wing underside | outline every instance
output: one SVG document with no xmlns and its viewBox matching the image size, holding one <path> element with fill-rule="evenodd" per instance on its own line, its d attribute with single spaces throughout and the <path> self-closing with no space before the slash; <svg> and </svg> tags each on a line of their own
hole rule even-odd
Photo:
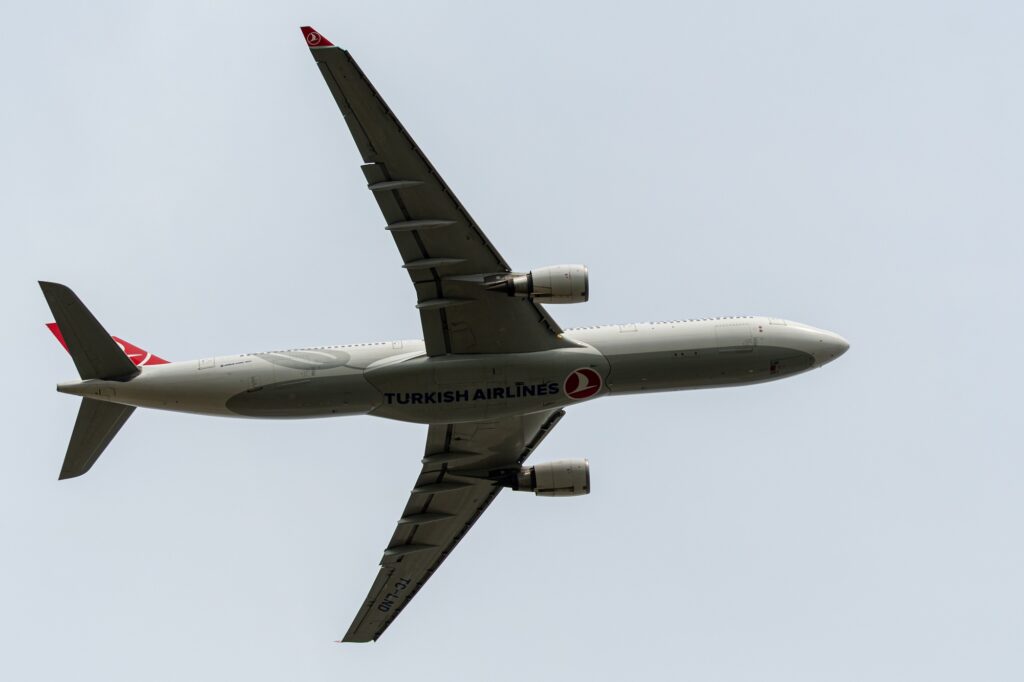
<svg viewBox="0 0 1024 682">
<path fill-rule="evenodd" d="M 564 415 L 563 409 L 491 421 L 430 426 L 422 468 L 401 518 L 381 561 L 381 567 L 364 603 L 344 637 L 345 642 L 365 642 L 378 639 L 465 535 L 501 490 L 497 483 L 467 473 L 518 468 Z"/>
<path fill-rule="evenodd" d="M 311 28 L 302 29 L 323 76 L 342 113 L 363 160 L 362 169 L 392 235 L 406 269 L 414 285 L 428 354 L 527 352 L 574 345 L 562 337 L 559 325 L 535 302 L 486 290 L 482 285 L 485 278 L 510 273 L 508 265 L 456 197 L 347 51 L 332 45 Z"/>
</svg>

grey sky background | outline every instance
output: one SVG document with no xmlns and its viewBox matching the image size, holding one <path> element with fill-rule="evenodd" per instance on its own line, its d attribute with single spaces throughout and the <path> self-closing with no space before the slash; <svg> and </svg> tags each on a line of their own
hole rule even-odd
<svg viewBox="0 0 1024 682">
<path fill-rule="evenodd" d="M 1021 307 L 1024 8 L 1014 2 L 816 2 L 520 3 L 6 3 L 0 11 L 3 100 L 0 123 L 4 391 L 0 393 L 5 448 L 0 463 L 0 677 L 10 680 L 618 679 L 643 675 L 705 680 L 1018 680 L 1024 678 L 1024 468 L 1019 440 Z M 594 493 L 565 501 L 504 493 L 378 644 L 336 645 L 365 595 L 419 465 L 425 428 L 369 418 L 265 423 L 138 411 L 88 476 L 56 481 L 78 402 L 53 390 L 75 367 L 41 324 L 51 319 L 35 280 L 52 279 L 71 285 L 109 330 L 169 359 L 420 336 L 413 293 L 358 167 L 358 153 L 297 29 L 306 22 L 350 50 L 473 215 L 514 268 L 578 261 L 591 266 L 591 302 L 549 309 L 564 326 L 738 314 L 771 314 L 838 331 L 853 348 L 836 364 L 786 381 L 746 388 L 603 400 L 573 408 L 534 458 L 589 457 Z"/>
</svg>

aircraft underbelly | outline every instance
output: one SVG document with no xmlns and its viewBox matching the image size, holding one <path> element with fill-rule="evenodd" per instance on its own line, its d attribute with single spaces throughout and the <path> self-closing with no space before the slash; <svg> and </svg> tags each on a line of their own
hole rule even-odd
<svg viewBox="0 0 1024 682">
<path fill-rule="evenodd" d="M 303 377 L 252 388 L 233 396 L 227 400 L 226 407 L 233 413 L 244 416 L 271 418 L 305 418 L 367 414 L 380 400 L 380 394 L 363 378 L 363 373 L 359 371 L 338 375 Z"/>
<path fill-rule="evenodd" d="M 226 399 L 226 410 L 241 416 L 272 418 L 303 418 L 365 414 L 418 423 L 451 423 L 475 421 L 547 410 L 574 402 L 574 398 L 566 395 L 564 386 L 568 377 L 580 368 L 590 368 L 602 377 L 607 375 L 608 365 L 603 356 L 591 348 L 584 347 L 522 354 L 427 356 L 422 353 L 385 358 L 363 370 L 341 367 L 310 374 L 282 373 L 279 367 L 275 380 L 239 390 Z M 602 390 L 586 397 L 595 397 L 606 392 Z"/>
<path fill-rule="evenodd" d="M 627 353 L 608 356 L 611 368 L 608 378 L 608 389 L 613 394 L 718 387 L 767 381 L 811 368 L 811 356 L 788 349 L 767 346 L 712 348 L 688 350 Z"/>
</svg>

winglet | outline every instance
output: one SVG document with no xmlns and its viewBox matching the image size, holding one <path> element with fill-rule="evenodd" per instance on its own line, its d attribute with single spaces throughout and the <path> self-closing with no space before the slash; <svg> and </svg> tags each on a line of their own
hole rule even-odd
<svg viewBox="0 0 1024 682">
<path fill-rule="evenodd" d="M 334 45 L 325 37 L 310 26 L 301 27 L 301 29 L 307 44 L 310 48 L 323 47 L 333 47 Z"/>
</svg>

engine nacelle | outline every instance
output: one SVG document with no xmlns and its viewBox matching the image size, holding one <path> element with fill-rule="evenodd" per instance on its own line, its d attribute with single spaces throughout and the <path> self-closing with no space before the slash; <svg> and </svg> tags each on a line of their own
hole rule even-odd
<svg viewBox="0 0 1024 682">
<path fill-rule="evenodd" d="M 590 494 L 590 486 L 589 462 L 585 459 L 579 460 L 561 460 L 522 468 L 516 478 L 515 489 L 531 491 L 540 496 L 574 496 Z"/>
<path fill-rule="evenodd" d="M 536 269 L 524 274 L 513 275 L 503 283 L 503 288 L 509 295 L 525 297 L 538 300 L 538 302 L 557 304 L 587 302 L 589 295 L 588 268 L 583 265 L 555 265 Z"/>
</svg>

